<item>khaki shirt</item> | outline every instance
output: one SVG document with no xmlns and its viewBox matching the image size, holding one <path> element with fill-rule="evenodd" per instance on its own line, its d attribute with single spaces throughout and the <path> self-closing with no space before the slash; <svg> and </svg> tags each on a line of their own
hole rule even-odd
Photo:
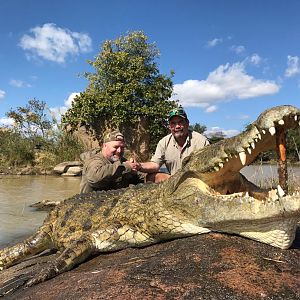
<svg viewBox="0 0 300 300">
<path fill-rule="evenodd" d="M 87 159 L 84 164 L 82 173 L 82 177 L 80 185 L 80 193 L 87 193 L 92 191 L 101 190 L 108 190 L 121 188 L 130 186 L 128 184 L 136 184 L 144 182 L 144 175 L 139 172 L 132 171 L 132 170 L 128 165 L 123 163 L 127 160 L 125 159 L 112 163 L 107 158 L 103 156 L 101 152 L 98 153 Z"/>
<path fill-rule="evenodd" d="M 206 137 L 199 133 L 194 131 L 189 131 L 187 139 L 184 145 L 180 151 L 179 146 L 173 136 L 174 135 L 170 134 L 161 139 L 157 145 L 155 153 L 151 159 L 151 161 L 157 163 L 161 166 L 164 164 L 171 175 L 175 174 L 181 167 L 183 159 L 188 156 L 194 151 L 202 148 L 210 144 Z"/>
</svg>

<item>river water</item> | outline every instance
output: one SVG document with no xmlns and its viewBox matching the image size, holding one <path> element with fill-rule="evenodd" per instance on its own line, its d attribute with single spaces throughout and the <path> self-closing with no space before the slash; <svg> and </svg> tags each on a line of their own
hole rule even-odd
<svg viewBox="0 0 300 300">
<path fill-rule="evenodd" d="M 0 175 L 0 248 L 9 243 L 14 243 L 33 233 L 42 223 L 47 214 L 46 212 L 40 211 L 30 207 L 29 205 L 43 200 L 62 200 L 70 197 L 79 192 L 80 177 L 74 177 L 42 176 L 28 176 L 24 175 L 18 176 L 4 175 Z"/>
<path fill-rule="evenodd" d="M 47 214 L 46 212 L 40 211 L 30 207 L 29 205 L 43 200 L 54 200 L 52 201 L 62 200 L 71 197 L 79 192 L 80 177 L 37 176 L 18 176 L 0 175 L 0 248 L 9 244 L 12 244 L 19 241 L 33 233 L 42 223 Z M 249 180 L 255 183 L 267 187 L 275 186 L 274 180 L 278 179 L 277 170 L 277 166 L 265 165 L 249 166 L 244 168 L 242 172 Z M 293 184 L 300 185 L 300 167 L 289 167 L 289 179 Z"/>
</svg>

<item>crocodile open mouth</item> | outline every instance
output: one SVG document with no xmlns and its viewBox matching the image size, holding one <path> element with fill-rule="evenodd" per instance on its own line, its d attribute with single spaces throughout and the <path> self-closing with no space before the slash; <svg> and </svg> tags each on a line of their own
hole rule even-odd
<svg viewBox="0 0 300 300">
<path fill-rule="evenodd" d="M 202 149 L 192 158 L 188 159 L 184 168 L 195 173 L 197 177 L 210 187 L 215 194 L 228 195 L 238 193 L 244 193 L 257 199 L 265 199 L 277 197 L 282 197 L 287 191 L 287 186 L 285 181 L 287 180 L 287 170 L 285 152 L 285 138 L 286 132 L 290 129 L 295 129 L 299 130 L 300 122 L 300 111 L 296 108 L 289 106 L 282 106 L 281 109 L 273 108 L 261 114 L 255 122 L 248 126 L 247 130 L 234 137 L 225 139 Z M 260 154 L 270 150 L 275 150 L 278 154 L 279 185 L 273 190 L 265 189 L 258 186 L 248 180 L 240 172 L 241 169 L 255 161 Z M 284 178 L 280 172 L 285 174 Z M 285 170 L 280 169 L 285 167 Z"/>
</svg>

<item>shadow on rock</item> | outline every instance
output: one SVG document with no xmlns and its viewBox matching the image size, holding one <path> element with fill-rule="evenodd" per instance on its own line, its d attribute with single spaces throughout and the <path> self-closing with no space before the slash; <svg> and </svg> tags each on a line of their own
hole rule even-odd
<svg viewBox="0 0 300 300">
<path fill-rule="evenodd" d="M 20 289 L 3 297 L 5 299 L 202 299 L 229 300 L 278 299 L 293 300 L 300 299 L 300 231 L 298 227 L 296 240 L 290 249 L 282 250 L 236 236 L 214 233 L 191 237 L 158 244 L 140 249 L 132 248 L 109 254 L 99 255 L 80 265 L 71 271 L 62 274 L 48 281 L 26 289 Z M 45 256 L 30 260 L 0 273 L 0 284 L 22 275 L 34 272 L 45 262 Z M 39 260 L 39 265 L 35 264 Z"/>
</svg>

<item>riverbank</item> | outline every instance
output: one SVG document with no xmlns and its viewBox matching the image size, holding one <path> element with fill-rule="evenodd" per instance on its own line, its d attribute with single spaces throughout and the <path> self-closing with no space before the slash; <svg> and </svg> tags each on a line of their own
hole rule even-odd
<svg viewBox="0 0 300 300">
<path fill-rule="evenodd" d="M 60 163 L 57 165 L 46 168 L 43 166 L 38 165 L 34 166 L 14 167 L 0 167 L 0 175 L 54 175 L 73 176 L 77 176 L 81 175 L 83 163 L 80 161 L 65 161 L 67 162 Z"/>
<path fill-rule="evenodd" d="M 58 175 L 58 174 L 55 170 L 55 166 L 51 166 L 46 169 L 42 166 L 28 166 L 16 167 L 12 166 L 8 167 L 0 166 L 0 175 Z M 264 166 L 269 165 L 273 166 L 277 165 L 277 161 L 270 161 L 268 162 L 259 162 L 251 164 L 251 166 Z M 294 162 L 292 163 L 288 163 L 288 167 L 300 167 L 300 162 Z M 67 164 L 67 162 L 65 163 L 60 163 L 63 164 Z M 72 174 L 69 175 L 72 176 Z"/>
<path fill-rule="evenodd" d="M 50 169 L 46 169 L 36 166 L 26 166 L 24 167 L 0 167 L 0 175 L 54 175 L 54 172 L 52 168 Z"/>
</svg>

